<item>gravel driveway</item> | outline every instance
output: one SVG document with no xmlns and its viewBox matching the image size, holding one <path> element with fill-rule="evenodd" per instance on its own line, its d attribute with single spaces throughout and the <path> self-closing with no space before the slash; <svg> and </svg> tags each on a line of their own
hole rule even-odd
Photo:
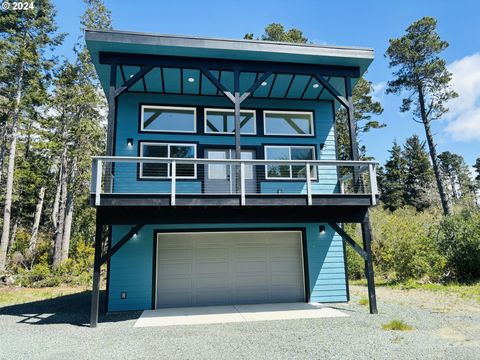
<svg viewBox="0 0 480 360">
<path fill-rule="evenodd" d="M 366 294 L 365 288 L 354 286 L 352 290 L 351 303 L 333 306 L 351 315 L 345 318 L 311 319 L 205 325 L 179 326 L 156 328 L 133 328 L 134 324 L 140 313 L 133 313 L 101 317 L 98 329 L 87 328 L 89 309 L 89 293 L 85 292 L 27 304 L 7 306 L 0 309 L 0 359 L 143 359 L 161 358 L 168 359 L 404 359 L 480 359 L 480 310 L 478 304 L 436 293 L 417 290 L 408 292 L 383 288 L 377 289 L 380 315 L 376 316 L 368 314 L 368 308 L 359 304 L 360 295 Z M 384 331 L 381 325 L 393 319 L 399 319 L 414 327 L 413 331 Z"/>
</svg>

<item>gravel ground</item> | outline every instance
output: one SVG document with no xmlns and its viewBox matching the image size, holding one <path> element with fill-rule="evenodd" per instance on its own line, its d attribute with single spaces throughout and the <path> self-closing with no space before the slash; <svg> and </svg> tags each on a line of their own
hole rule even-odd
<svg viewBox="0 0 480 360">
<path fill-rule="evenodd" d="M 368 307 L 359 305 L 359 299 L 367 293 L 364 287 L 352 286 L 351 291 L 351 303 L 333 305 L 351 316 L 346 318 L 337 318 L 239 323 L 159 328 L 132 328 L 140 313 L 131 313 L 101 317 L 99 326 L 95 329 L 88 328 L 89 298 L 87 292 L 26 304 L 0 307 L 0 359 L 150 359 L 154 358 L 175 359 L 418 359 L 480 359 L 480 304 L 440 293 L 417 290 L 406 291 L 377 288 L 380 315 L 376 316 L 368 314 Z M 413 331 L 384 331 L 381 325 L 393 319 L 399 319 L 414 327 Z"/>
</svg>

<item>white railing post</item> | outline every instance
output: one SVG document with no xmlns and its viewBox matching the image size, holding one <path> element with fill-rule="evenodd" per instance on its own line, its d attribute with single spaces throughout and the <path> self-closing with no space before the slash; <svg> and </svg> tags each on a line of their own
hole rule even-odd
<svg viewBox="0 0 480 360">
<path fill-rule="evenodd" d="M 240 186 L 241 200 L 241 204 L 242 206 L 245 205 L 245 164 L 246 163 L 242 162 L 240 164 Z"/>
<path fill-rule="evenodd" d="M 103 164 L 101 159 L 96 159 L 96 172 L 95 193 L 95 205 L 98 206 L 100 205 L 101 194 L 102 186 L 102 174 L 103 170 L 102 167 Z"/>
<path fill-rule="evenodd" d="M 171 205 L 174 206 L 175 206 L 176 202 L 176 161 L 174 160 L 172 160 L 171 165 Z"/>
<path fill-rule="evenodd" d="M 311 179 L 310 164 L 308 163 L 306 163 L 306 174 L 307 192 L 307 202 L 310 207 L 312 204 L 312 192 Z"/>
<path fill-rule="evenodd" d="M 371 195 L 372 205 L 376 205 L 376 195 L 378 191 L 377 187 L 376 170 L 376 166 L 373 164 L 369 164 L 369 168 L 370 186 Z"/>
</svg>

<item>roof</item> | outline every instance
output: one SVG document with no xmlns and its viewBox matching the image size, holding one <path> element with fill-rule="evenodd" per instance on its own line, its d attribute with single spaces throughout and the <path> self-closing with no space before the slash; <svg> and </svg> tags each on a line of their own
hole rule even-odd
<svg viewBox="0 0 480 360">
<path fill-rule="evenodd" d="M 374 58 L 373 49 L 365 48 L 329 45 L 305 44 L 237 39 L 211 38 L 192 36 L 169 35 L 112 30 L 86 30 L 85 40 L 105 91 L 108 86 L 108 65 L 100 64 L 99 58 L 100 52 L 132 54 L 159 55 L 217 59 L 260 61 L 317 65 L 330 65 L 354 67 L 359 69 L 360 75 L 364 73 Z M 130 71 L 136 71 L 131 66 Z"/>
</svg>

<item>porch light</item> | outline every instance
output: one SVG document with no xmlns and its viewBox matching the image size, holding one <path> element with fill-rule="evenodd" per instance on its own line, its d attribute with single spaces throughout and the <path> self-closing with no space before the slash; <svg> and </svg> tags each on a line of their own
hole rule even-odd
<svg viewBox="0 0 480 360">
<path fill-rule="evenodd" d="M 133 138 L 128 138 L 127 141 L 127 146 L 129 147 L 133 147 Z"/>
<path fill-rule="evenodd" d="M 138 234 L 137 232 L 133 234 L 133 238 L 135 238 L 139 235 Z"/>
<path fill-rule="evenodd" d="M 190 77 L 186 80 L 188 80 L 188 82 L 192 83 L 196 80 L 192 77 Z"/>
<path fill-rule="evenodd" d="M 325 231 L 325 227 L 324 225 L 320 225 L 319 227 L 319 231 L 320 235 L 324 235 L 326 230 Z"/>
<path fill-rule="evenodd" d="M 266 83 L 265 81 L 261 83 L 261 86 L 266 86 L 267 85 L 267 81 Z"/>
<path fill-rule="evenodd" d="M 315 89 L 319 87 L 320 85 L 318 83 L 314 83 L 316 84 L 313 84 L 313 88 L 315 88 Z"/>
</svg>

